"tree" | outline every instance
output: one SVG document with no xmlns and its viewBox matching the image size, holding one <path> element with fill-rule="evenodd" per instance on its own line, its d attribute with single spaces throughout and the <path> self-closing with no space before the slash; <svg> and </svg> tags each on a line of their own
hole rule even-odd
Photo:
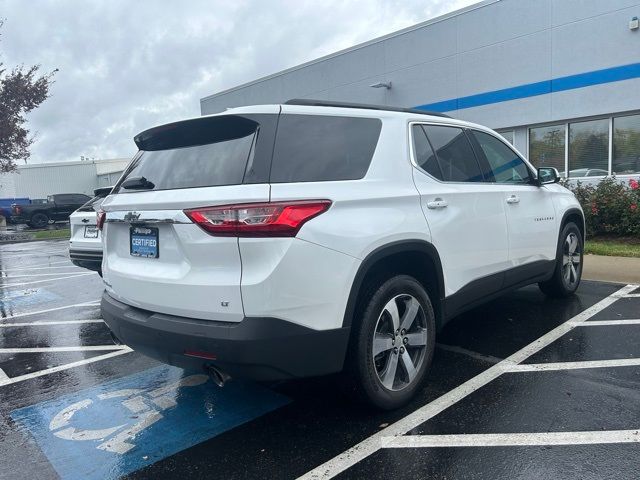
<svg viewBox="0 0 640 480">
<path fill-rule="evenodd" d="M 23 64 L 7 70 L 0 61 L 0 173 L 15 171 L 17 160 L 27 160 L 30 154 L 29 149 L 34 140 L 26 126 L 26 115 L 37 107 L 49 97 L 49 90 L 53 82 L 52 78 L 58 69 L 44 75 L 39 75 L 40 64 L 25 68 Z M 0 19 L 0 29 L 4 22 Z"/>
</svg>

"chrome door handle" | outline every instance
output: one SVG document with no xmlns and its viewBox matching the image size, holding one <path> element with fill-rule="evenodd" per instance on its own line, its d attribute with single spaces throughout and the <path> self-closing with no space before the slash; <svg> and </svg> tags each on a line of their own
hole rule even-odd
<svg viewBox="0 0 640 480">
<path fill-rule="evenodd" d="M 447 207 L 448 203 L 444 200 L 441 198 L 437 198 L 433 201 L 429 202 L 427 202 L 427 207 L 430 209 L 441 209 Z"/>
<path fill-rule="evenodd" d="M 506 200 L 508 204 L 516 204 L 520 202 L 520 197 L 516 195 L 511 195 L 511 196 L 506 199 L 508 200 Z"/>
</svg>

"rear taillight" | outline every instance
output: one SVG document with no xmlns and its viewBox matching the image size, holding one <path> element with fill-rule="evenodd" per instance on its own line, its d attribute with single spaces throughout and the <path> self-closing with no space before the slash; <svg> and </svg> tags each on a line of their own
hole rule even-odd
<svg viewBox="0 0 640 480">
<path fill-rule="evenodd" d="M 103 210 L 98 210 L 96 214 L 96 221 L 97 229 L 102 231 L 106 217 L 106 212 Z"/>
<path fill-rule="evenodd" d="M 185 214 L 195 223 L 208 233 L 218 236 L 258 237 L 294 237 L 298 232 L 304 223 L 326 211 L 332 205 L 330 200 L 309 200 L 301 201 L 258 203 L 207 207 L 185 210 Z"/>
</svg>

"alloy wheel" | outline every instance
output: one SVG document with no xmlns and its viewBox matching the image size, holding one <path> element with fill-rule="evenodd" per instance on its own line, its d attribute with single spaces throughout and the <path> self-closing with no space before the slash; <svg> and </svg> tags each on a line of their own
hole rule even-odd
<svg viewBox="0 0 640 480">
<path fill-rule="evenodd" d="M 579 239 L 575 233 L 569 233 L 566 238 L 563 247 L 563 254 L 562 267 L 563 279 L 566 285 L 570 287 L 576 284 L 580 279 L 582 257 Z"/>
<path fill-rule="evenodd" d="M 379 316 L 374 330 L 372 354 L 377 377 L 382 385 L 389 390 L 398 391 L 410 386 L 417 376 L 425 360 L 427 348 L 427 326 L 425 313 L 421 304 L 416 298 L 408 294 L 394 296 L 383 308 Z"/>
</svg>

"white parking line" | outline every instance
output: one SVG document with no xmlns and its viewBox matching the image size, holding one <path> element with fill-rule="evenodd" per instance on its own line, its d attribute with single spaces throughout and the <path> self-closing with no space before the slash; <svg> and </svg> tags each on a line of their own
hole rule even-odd
<svg viewBox="0 0 640 480">
<path fill-rule="evenodd" d="M 640 324 L 640 319 L 618 319 L 616 320 L 589 321 L 580 324 L 579 326 L 604 326 L 619 325 L 623 325 L 627 324 L 629 325 Z"/>
<path fill-rule="evenodd" d="M 8 380 L 9 378 L 4 371 L 0 368 L 0 385 L 4 382 Z"/>
<path fill-rule="evenodd" d="M 548 371 L 584 369 L 621 367 L 630 366 L 636 366 L 640 365 L 640 358 L 630 358 L 626 359 L 601 360 L 591 361 L 564 362 L 550 363 L 526 364 L 518 364 L 505 367 L 504 371 L 512 373 L 517 372 Z"/>
<path fill-rule="evenodd" d="M 623 298 L 640 298 L 640 294 L 628 294 Z"/>
<path fill-rule="evenodd" d="M 59 265 L 63 263 L 71 263 L 69 259 L 65 261 L 52 262 L 45 264 L 37 264 L 32 266 L 22 267 L 13 267 L 1 270 L 3 273 L 6 272 L 28 270 L 37 270 L 50 269 L 73 268 L 77 269 L 80 268 L 72 264 L 64 266 L 50 266 L 53 265 Z"/>
<path fill-rule="evenodd" d="M 549 332 L 523 348 L 506 359 L 491 367 L 433 401 L 425 405 L 391 425 L 371 436 L 349 449 L 301 476 L 300 479 L 328 479 L 334 477 L 382 448 L 382 438 L 402 435 L 433 417 L 503 374 L 507 368 L 519 363 L 553 342 L 574 328 L 579 323 L 585 321 L 600 311 L 612 304 L 622 296 L 636 289 L 639 285 L 627 285 Z"/>
<path fill-rule="evenodd" d="M 23 253 L 10 254 L 8 255 L 5 253 L 0 252 L 0 259 L 12 260 L 13 259 L 20 259 L 26 257 L 43 257 L 62 256 L 68 258 L 68 253 L 62 250 L 59 252 L 54 252 L 32 253 L 27 253 L 21 254 Z"/>
<path fill-rule="evenodd" d="M 83 303 L 73 304 L 69 305 L 36 311 L 26 312 L 18 314 L 5 318 L 0 318 L 0 320 L 10 320 L 23 317 L 41 314 L 50 312 L 79 307 L 86 307 L 99 306 L 101 302 L 85 302 Z"/>
<path fill-rule="evenodd" d="M 112 344 L 114 345 L 83 346 L 55 347 L 35 347 L 13 348 L 0 348 L 0 354 L 38 353 L 49 353 L 70 352 L 93 351 L 123 350 L 129 348 L 125 346 Z"/>
<path fill-rule="evenodd" d="M 466 447 L 528 446 L 559 445 L 577 445 L 623 443 L 633 443 L 640 442 L 640 430 L 615 430 L 613 431 L 547 432 L 537 433 L 473 434 L 433 435 L 410 435 L 398 437 L 382 437 L 381 442 L 382 448 L 411 448 Z"/>
<path fill-rule="evenodd" d="M 57 321 L 39 321 L 33 322 L 11 323 L 1 323 L 0 328 L 7 327 L 20 327 L 31 326 L 54 325 L 84 324 L 99 323 L 104 323 L 103 319 L 88 319 L 84 320 L 79 320 Z"/>
<path fill-rule="evenodd" d="M 96 272 L 89 272 L 87 273 L 78 273 L 71 275 L 44 280 L 42 280 L 27 282 L 16 283 L 10 284 L 0 285 L 0 288 L 7 288 L 19 286 L 31 285 L 35 284 L 55 281 L 59 280 L 79 277 L 89 275 L 93 275 L 98 273 Z"/>
<path fill-rule="evenodd" d="M 61 371 L 96 362 L 104 360 L 132 352 L 130 348 L 126 347 L 119 350 L 105 354 L 82 360 L 31 373 L 11 378 L 8 378 L 4 380 L 0 379 L 0 387 L 42 376 Z"/>
<path fill-rule="evenodd" d="M 41 277 L 45 277 L 76 274 L 82 272 L 75 271 L 77 272 L 68 272 L 46 273 L 26 274 L 12 275 L 5 275 L 3 271 L 0 277 L 2 279 L 7 279 L 24 278 Z"/>
</svg>

